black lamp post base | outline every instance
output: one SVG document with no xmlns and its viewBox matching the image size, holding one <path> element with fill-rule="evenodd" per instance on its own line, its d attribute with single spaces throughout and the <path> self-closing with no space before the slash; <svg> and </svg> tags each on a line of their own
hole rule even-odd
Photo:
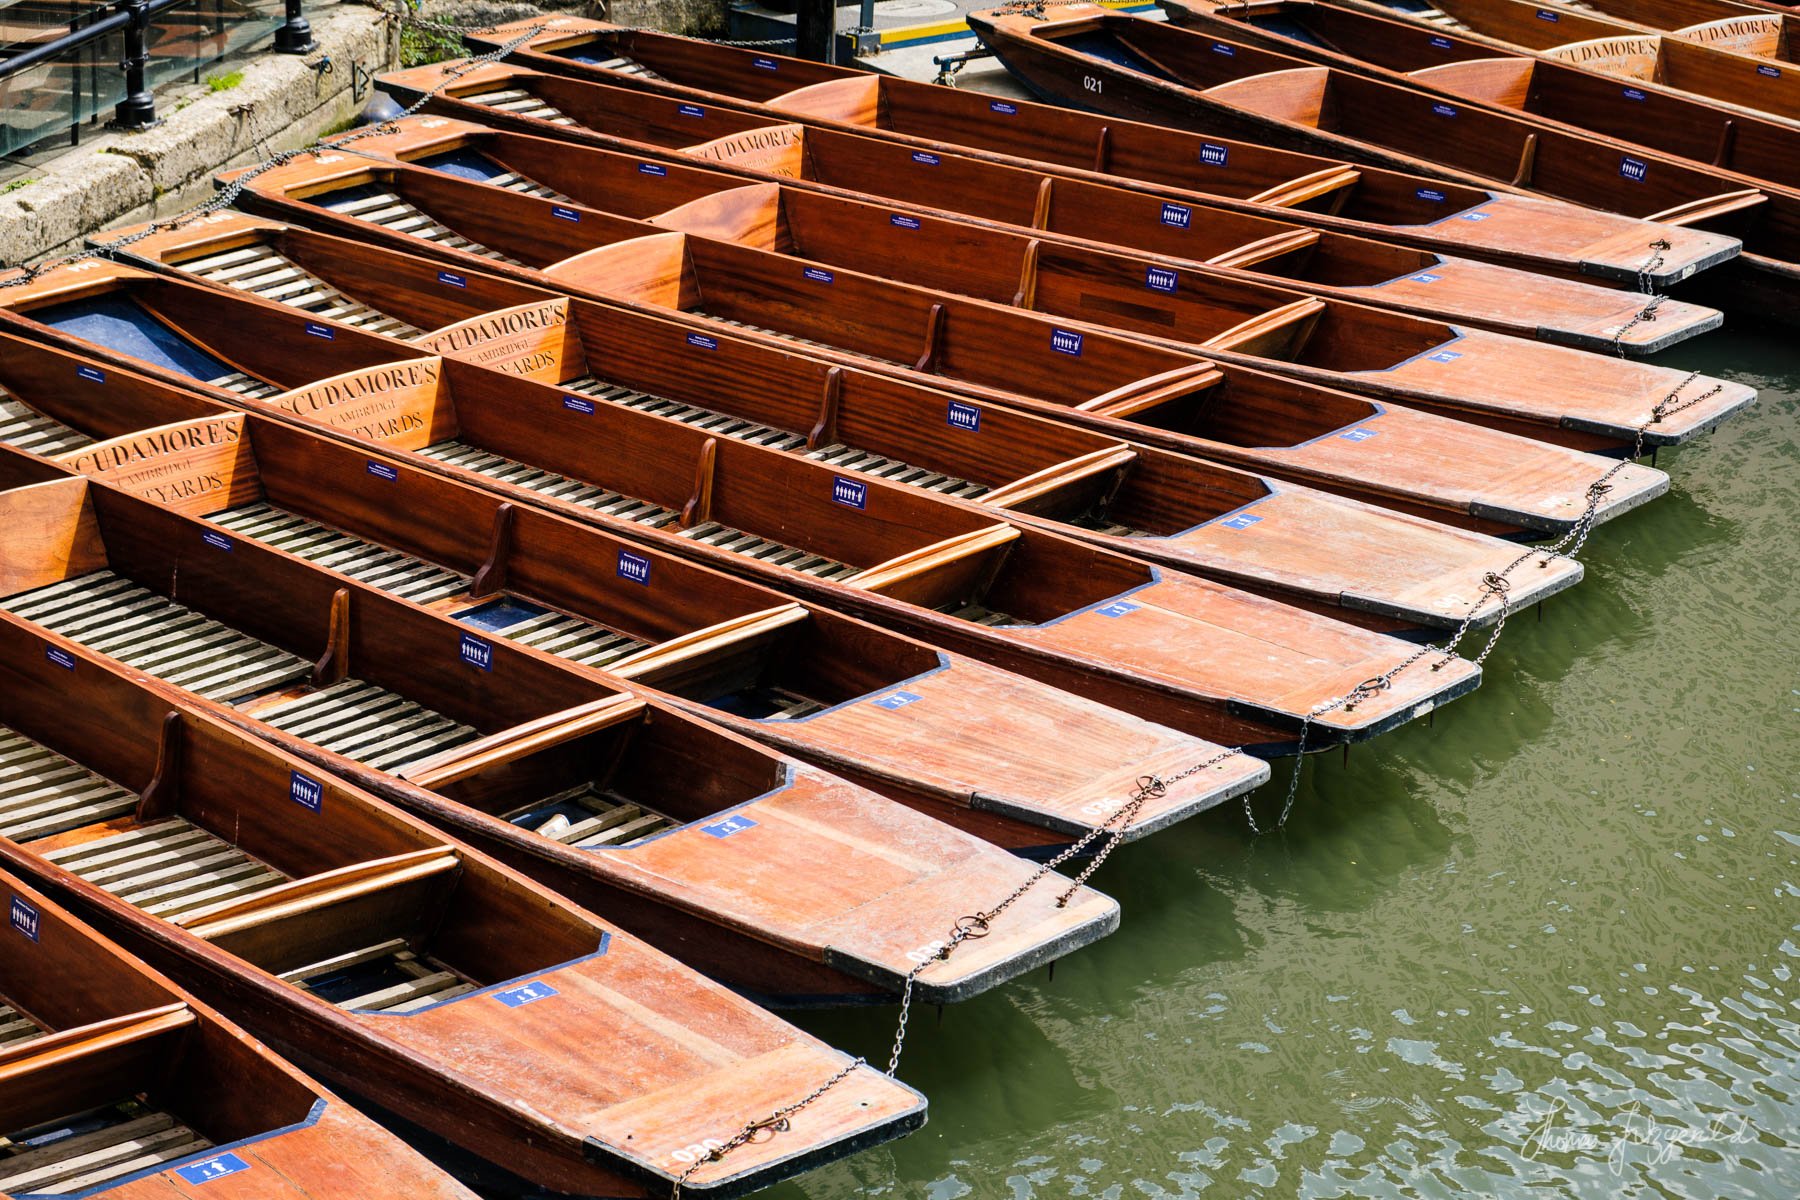
<svg viewBox="0 0 1800 1200">
<path fill-rule="evenodd" d="M 318 49 L 318 44 L 313 35 L 310 23 L 303 17 L 292 17 L 274 31 L 273 48 L 277 53 L 292 54 L 306 54 Z"/>
<path fill-rule="evenodd" d="M 115 116 L 109 124 L 111 128 L 128 131 L 138 131 L 148 129 L 161 124 L 161 119 L 156 116 L 154 98 L 149 93 L 139 93 L 128 97 L 115 107 Z"/>
</svg>

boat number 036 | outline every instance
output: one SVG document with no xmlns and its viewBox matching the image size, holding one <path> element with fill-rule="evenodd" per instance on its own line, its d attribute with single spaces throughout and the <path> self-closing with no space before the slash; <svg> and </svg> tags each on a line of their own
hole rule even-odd
<svg viewBox="0 0 1800 1200">
<path fill-rule="evenodd" d="M 1086 91 L 1097 94 L 1103 92 L 1103 81 L 1099 78 L 1089 75 L 1083 75 L 1083 86 Z"/>
<path fill-rule="evenodd" d="M 713 1151 L 723 1147 L 723 1142 L 716 1138 L 709 1138 L 701 1142 L 692 1144 L 671 1154 L 672 1161 L 684 1165 L 689 1165 L 704 1158 Z"/>
</svg>

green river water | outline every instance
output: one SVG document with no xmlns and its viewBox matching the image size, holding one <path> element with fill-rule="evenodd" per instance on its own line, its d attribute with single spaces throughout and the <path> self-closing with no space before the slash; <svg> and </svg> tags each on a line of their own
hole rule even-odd
<svg viewBox="0 0 1800 1200">
<path fill-rule="evenodd" d="M 954 1198 L 1649 1196 L 1800 1197 L 1800 788 L 1800 350 L 1792 340 L 1724 331 L 1675 349 L 1663 361 L 1739 378 L 1762 389 L 1759 405 L 1718 432 L 1661 458 L 1672 493 L 1594 534 L 1583 584 L 1510 624 L 1476 694 L 1351 754 L 1312 759 L 1286 830 L 1254 837 L 1236 805 L 1119 850 L 1094 880 L 1124 906 L 1120 932 L 1057 966 L 943 1013 L 917 1012 L 901 1076 L 931 1098 L 931 1123 L 919 1133 L 768 1192 L 770 1200 L 872 1196 Z M 801 1014 L 799 1022 L 833 1043 L 885 1064 L 893 1008 Z M 1289 768 L 1257 797 L 1260 818 L 1272 824 Z"/>
</svg>

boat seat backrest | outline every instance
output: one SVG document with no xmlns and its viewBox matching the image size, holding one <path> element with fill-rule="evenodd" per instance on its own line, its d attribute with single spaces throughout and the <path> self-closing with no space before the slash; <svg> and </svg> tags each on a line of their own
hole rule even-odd
<svg viewBox="0 0 1800 1200">
<path fill-rule="evenodd" d="M 105 569 L 108 556 L 85 478 L 69 477 L 34 483 L 0 492 L 0 597 L 12 596 Z M 12 457 L 34 468 L 43 465 L 19 453 Z"/>
<path fill-rule="evenodd" d="M 1778 57 L 1782 48 L 1782 19 L 1781 14 L 1771 13 L 1750 13 L 1692 25 L 1674 31 L 1677 36 L 1735 53 L 1771 58 Z"/>
<path fill-rule="evenodd" d="M 1523 57 L 1502 57 L 1440 64 L 1408 73 L 1433 87 L 1449 91 L 1469 99 L 1521 110 L 1526 106 L 1536 61 Z"/>
<path fill-rule="evenodd" d="M 996 573 L 1010 546 L 1022 535 L 1015 526 L 998 524 L 939 541 L 865 570 L 847 581 L 850 586 L 931 608 L 977 597 Z"/>
<path fill-rule="evenodd" d="M 825 81 L 785 93 L 770 100 L 769 106 L 784 112 L 817 119 L 835 121 L 871 128 L 879 127 L 882 91 L 880 75 L 872 72 L 866 75 Z"/>
<path fill-rule="evenodd" d="M 1206 89 L 1207 96 L 1272 119 L 1317 128 L 1321 125 L 1330 76 L 1327 67 L 1301 67 L 1267 73 L 1235 80 Z"/>
<path fill-rule="evenodd" d="M 158 426 L 87 445 L 55 456 L 55 461 L 75 471 L 194 517 L 261 499 L 262 490 L 251 442 L 244 436 L 244 417 L 240 414 L 222 414 Z"/>
<path fill-rule="evenodd" d="M 991 506 L 1031 513 L 1070 515 L 1086 511 L 1117 488 L 1117 482 L 1136 460 L 1137 452 L 1128 446 L 1120 445 L 1101 449 L 1021 478 L 984 496 L 983 501 Z"/>
</svg>

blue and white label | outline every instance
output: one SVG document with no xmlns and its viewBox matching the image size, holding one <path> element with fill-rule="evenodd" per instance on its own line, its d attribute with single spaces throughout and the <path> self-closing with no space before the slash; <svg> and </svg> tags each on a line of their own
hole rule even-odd
<svg viewBox="0 0 1800 1200">
<path fill-rule="evenodd" d="M 572 222 L 579 222 L 582 218 L 577 210 L 563 206 L 553 206 L 551 210 L 553 217 Z"/>
<path fill-rule="evenodd" d="M 678 106 L 678 114 L 687 117 L 700 118 L 705 116 L 705 109 L 696 105 L 684 103 Z"/>
<path fill-rule="evenodd" d="M 891 225 L 899 228 L 911 230 L 918 230 L 922 228 L 920 220 L 914 217 L 898 214 L 892 214 L 889 219 Z"/>
<path fill-rule="evenodd" d="M 1239 513 L 1223 519 L 1216 523 L 1222 527 L 1235 530 L 1245 530 L 1262 521 L 1261 517 L 1247 513 Z"/>
<path fill-rule="evenodd" d="M 1181 229 L 1186 229 L 1191 226 L 1192 216 L 1192 209 L 1186 206 L 1165 202 L 1161 208 L 1159 220 L 1163 225 Z"/>
<path fill-rule="evenodd" d="M 1458 114 L 1458 110 L 1449 105 L 1435 102 L 1432 106 L 1432 112 L 1438 116 L 1448 118 L 1455 118 Z"/>
<path fill-rule="evenodd" d="M 1179 277 L 1178 272 L 1164 268 L 1151 266 L 1146 268 L 1145 287 L 1150 290 L 1165 294 L 1174 294 L 1178 291 Z"/>
<path fill-rule="evenodd" d="M 593 401 L 580 397 L 566 394 L 562 399 L 562 406 L 566 409 L 584 415 L 594 415 L 597 407 Z"/>
<path fill-rule="evenodd" d="M 438 271 L 437 277 L 438 282 L 447 286 L 463 289 L 467 286 L 467 278 L 457 273 L 446 271 Z"/>
<path fill-rule="evenodd" d="M 1116 601 L 1095 610 L 1098 615 L 1110 618 L 1118 618 L 1140 609 L 1140 605 L 1126 601 Z"/>
<path fill-rule="evenodd" d="M 1415 194 L 1418 199 L 1433 203 L 1441 203 L 1445 201 L 1446 197 L 1445 193 L 1434 189 L 1422 188 L 1417 190 Z"/>
<path fill-rule="evenodd" d="M 716 839 L 723 839 L 757 826 L 757 822 L 740 815 L 733 815 L 717 822 L 701 826 L 701 831 Z"/>
<path fill-rule="evenodd" d="M 1647 175 L 1648 167 L 1647 163 L 1629 156 L 1623 156 L 1618 170 L 1621 177 L 1637 182 L 1643 182 Z"/>
<path fill-rule="evenodd" d="M 1783 72 L 1777 67 L 1766 65 L 1758 65 L 1756 70 L 1759 75 L 1770 78 L 1780 78 Z"/>
<path fill-rule="evenodd" d="M 775 60 L 764 57 L 758 57 L 754 59 L 752 64 L 754 68 L 771 71 L 776 71 L 780 69 L 780 64 Z"/>
<path fill-rule="evenodd" d="M 334 340 L 334 330 L 324 325 L 308 321 L 305 326 L 305 332 L 309 335 L 326 340 Z"/>
<path fill-rule="evenodd" d="M 1479 222 L 1487 219 L 1489 214 L 1479 211 L 1471 211 L 1458 214 L 1458 219 L 1473 222 Z"/>
<path fill-rule="evenodd" d="M 461 635 L 459 646 L 459 653 L 462 661 L 483 671 L 491 671 L 493 648 L 493 644 L 467 633 Z"/>
<path fill-rule="evenodd" d="M 648 586 L 651 574 L 651 562 L 648 558 L 627 550 L 622 549 L 618 552 L 616 568 L 617 576 L 628 581 Z"/>
<path fill-rule="evenodd" d="M 941 164 L 941 158 L 936 154 L 924 151 L 912 151 L 911 158 L 916 164 L 936 166 Z"/>
<path fill-rule="evenodd" d="M 1356 442 L 1363 442 L 1376 436 L 1378 431 L 1361 426 L 1338 435 L 1341 439 Z"/>
<path fill-rule="evenodd" d="M 1003 115 L 1017 115 L 1017 106 L 1009 102 L 995 100 L 989 103 L 990 111 Z"/>
<path fill-rule="evenodd" d="M 62 648 L 54 646 L 45 646 L 45 656 L 48 661 L 66 670 L 74 671 L 76 665 L 76 659 L 72 653 Z"/>
<path fill-rule="evenodd" d="M 667 177 L 667 166 L 653 163 L 640 163 L 637 168 L 640 174 L 657 177 Z"/>
<path fill-rule="evenodd" d="M 1422 272 L 1409 277 L 1411 281 L 1423 284 L 1431 284 L 1439 281 L 1440 276 L 1427 272 Z"/>
<path fill-rule="evenodd" d="M 1071 356 L 1081 357 L 1083 347 L 1083 334 L 1060 329 L 1053 329 L 1050 338 L 1050 347 L 1053 351 Z"/>
<path fill-rule="evenodd" d="M 39 941 L 40 925 L 40 914 L 37 908 L 19 897 L 15 896 L 11 898 L 10 915 L 10 923 L 15 930 L 35 942 Z"/>
<path fill-rule="evenodd" d="M 1642 102 L 1646 100 L 1647 96 L 1645 92 L 1639 89 L 1628 87 L 1621 90 L 1623 97 L 1632 101 Z"/>
<path fill-rule="evenodd" d="M 1549 10 L 1537 9 L 1535 14 L 1538 19 L 1553 23 L 1559 22 L 1560 18 L 1559 14 Z"/>
<path fill-rule="evenodd" d="M 225 1153 L 175 1169 L 176 1174 L 187 1183 L 195 1185 L 203 1184 L 248 1170 L 251 1166 L 237 1154 Z"/>
<path fill-rule="evenodd" d="M 517 1008 L 558 995 L 558 990 L 538 979 L 525 984 L 499 990 L 493 993 L 493 998 L 509 1008 Z"/>
<path fill-rule="evenodd" d="M 979 432 L 981 427 L 981 409 L 974 405 L 953 400 L 948 402 L 946 421 L 950 427 L 970 432 Z"/>
<path fill-rule="evenodd" d="M 296 771 L 290 773 L 290 799 L 310 811 L 316 813 L 321 812 L 323 791 L 321 782 Z"/>
<path fill-rule="evenodd" d="M 706 334 L 690 333 L 686 337 L 687 343 L 691 346 L 710 351 L 716 351 L 719 345 L 718 340 Z"/>
<path fill-rule="evenodd" d="M 380 462 L 369 460 L 366 464 L 366 473 L 374 477 L 389 482 L 394 482 L 398 480 L 398 470 L 393 466 Z"/>
<path fill-rule="evenodd" d="M 805 267 L 802 273 L 804 278 L 810 281 L 829 285 L 834 282 L 835 277 L 833 272 L 819 267 Z"/>
<path fill-rule="evenodd" d="M 224 535 L 213 531 L 205 531 L 202 535 L 203 542 L 213 548 L 228 552 L 233 550 L 233 541 Z"/>
<path fill-rule="evenodd" d="M 1453 48 L 1453 43 L 1447 38 L 1439 36 L 1432 36 L 1429 40 L 1429 44 L 1435 49 L 1449 50 Z"/>
<path fill-rule="evenodd" d="M 1231 57 L 1235 57 L 1236 50 L 1235 47 L 1221 43 L 1214 43 L 1211 48 L 1214 53 L 1224 56 Z"/>
<path fill-rule="evenodd" d="M 867 487 L 865 483 L 834 475 L 831 500 L 840 504 L 859 509 L 866 509 Z"/>
<path fill-rule="evenodd" d="M 917 694 L 906 691 L 900 690 L 881 697 L 871 702 L 874 706 L 890 711 L 899 709 L 918 701 L 923 698 Z"/>
<path fill-rule="evenodd" d="M 1199 162 L 1203 165 L 1221 167 L 1227 166 L 1229 159 L 1228 147 L 1210 143 L 1203 143 L 1200 151 Z"/>
<path fill-rule="evenodd" d="M 104 383 L 106 379 L 105 373 L 95 367 L 85 366 L 78 366 L 76 374 L 79 378 L 96 383 Z"/>
<path fill-rule="evenodd" d="M 1446 349 L 1435 352 L 1428 356 L 1429 361 L 1444 363 L 1454 362 L 1462 357 L 1462 353 Z"/>
</svg>

